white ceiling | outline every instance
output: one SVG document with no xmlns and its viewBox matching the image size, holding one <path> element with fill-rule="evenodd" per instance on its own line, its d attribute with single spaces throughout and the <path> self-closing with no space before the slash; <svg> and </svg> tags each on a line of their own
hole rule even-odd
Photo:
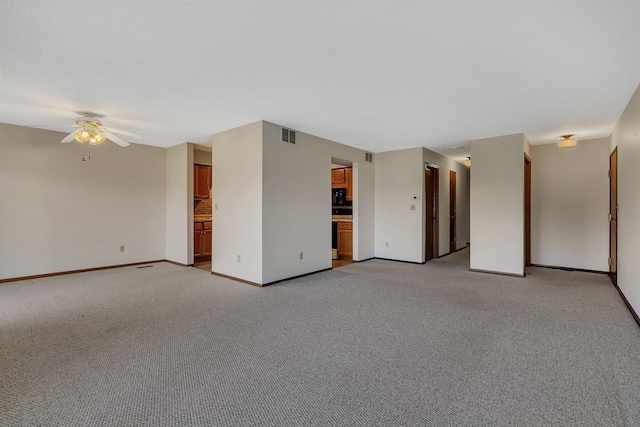
<svg viewBox="0 0 640 427">
<path fill-rule="evenodd" d="M 159 1 L 50 1 L 0 0 L 0 122 L 23 125 L 72 123 L 78 111 L 91 111 L 105 115 L 104 124 L 142 134 L 144 144 L 166 147 L 187 141 L 209 146 L 211 134 L 262 119 L 374 152 L 421 146 L 440 151 L 449 146 L 466 146 L 471 139 L 523 132 L 533 144 L 556 142 L 563 133 L 575 133 L 578 140 L 608 136 L 640 80 L 640 1 L 491 0 L 441 1 Z M 467 151 L 449 152 L 454 158 Z"/>
</svg>

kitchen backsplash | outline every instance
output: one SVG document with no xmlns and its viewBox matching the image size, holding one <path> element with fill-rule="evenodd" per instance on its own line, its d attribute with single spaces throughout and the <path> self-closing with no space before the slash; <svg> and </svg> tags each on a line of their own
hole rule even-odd
<svg viewBox="0 0 640 427">
<path fill-rule="evenodd" d="M 212 207 L 211 192 L 210 194 L 210 199 L 206 200 L 207 199 L 201 200 L 194 200 L 194 215 L 212 215 Z"/>
</svg>

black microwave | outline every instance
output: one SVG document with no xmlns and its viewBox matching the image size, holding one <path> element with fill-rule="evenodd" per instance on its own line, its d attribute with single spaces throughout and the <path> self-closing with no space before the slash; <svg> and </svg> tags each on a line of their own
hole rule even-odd
<svg viewBox="0 0 640 427">
<path fill-rule="evenodd" d="M 332 191 L 332 206 L 351 206 L 351 201 L 347 201 L 347 189 L 345 188 L 333 188 Z"/>
</svg>

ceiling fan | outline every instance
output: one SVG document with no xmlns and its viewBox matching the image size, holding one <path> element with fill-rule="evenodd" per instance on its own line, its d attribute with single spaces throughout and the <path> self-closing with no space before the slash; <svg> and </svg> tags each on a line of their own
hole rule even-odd
<svg viewBox="0 0 640 427">
<path fill-rule="evenodd" d="M 91 145 L 99 145 L 107 139 L 123 147 L 125 147 L 131 144 L 115 134 L 136 138 L 142 138 L 134 133 L 109 127 L 103 126 L 102 122 L 96 113 L 82 112 L 81 117 L 75 118 L 75 125 L 61 125 L 67 127 L 77 128 L 63 139 L 59 142 L 64 143 L 68 143 L 74 140 L 81 143 L 88 143 Z"/>
</svg>

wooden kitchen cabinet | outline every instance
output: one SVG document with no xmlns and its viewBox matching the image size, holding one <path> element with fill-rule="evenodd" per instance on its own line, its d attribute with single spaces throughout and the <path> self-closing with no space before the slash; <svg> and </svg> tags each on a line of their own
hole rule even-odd
<svg viewBox="0 0 640 427">
<path fill-rule="evenodd" d="M 204 228 L 202 235 L 202 255 L 206 257 L 210 258 L 212 254 L 212 222 L 203 222 Z"/>
<path fill-rule="evenodd" d="M 332 169 L 332 183 L 333 185 L 338 184 L 345 184 L 346 182 L 345 169 L 343 168 L 338 168 L 336 169 Z"/>
<path fill-rule="evenodd" d="M 194 164 L 194 198 L 199 200 L 204 199 L 210 199 L 211 179 L 211 173 L 212 167 L 207 165 Z"/>
<path fill-rule="evenodd" d="M 345 179 L 347 191 L 346 199 L 349 201 L 353 201 L 352 192 L 352 169 L 350 166 L 349 168 L 345 168 Z"/>
<path fill-rule="evenodd" d="M 353 241 L 352 222 L 338 222 L 338 255 L 342 258 L 352 258 L 353 252 Z"/>
<path fill-rule="evenodd" d="M 194 262 L 206 261 L 211 259 L 212 249 L 212 221 L 207 221 L 205 222 L 194 222 Z"/>
</svg>

